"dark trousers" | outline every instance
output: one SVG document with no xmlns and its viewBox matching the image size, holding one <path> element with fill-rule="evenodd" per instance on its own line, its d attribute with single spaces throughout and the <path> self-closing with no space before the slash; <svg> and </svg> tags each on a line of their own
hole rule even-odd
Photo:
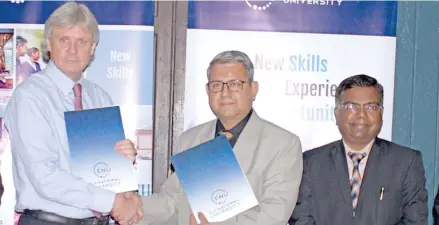
<svg viewBox="0 0 439 225">
<path fill-rule="evenodd" d="M 18 224 L 19 225 L 61 225 L 58 223 L 50 222 L 36 219 L 35 217 L 28 215 L 22 214 L 20 217 Z"/>
<path fill-rule="evenodd" d="M 109 224 L 108 217 L 105 217 L 108 219 L 101 219 L 103 220 L 97 222 L 87 219 L 75 221 L 71 221 L 66 224 L 62 223 L 47 221 L 36 217 L 31 214 L 22 213 L 19 220 L 18 225 L 107 225 Z"/>
</svg>

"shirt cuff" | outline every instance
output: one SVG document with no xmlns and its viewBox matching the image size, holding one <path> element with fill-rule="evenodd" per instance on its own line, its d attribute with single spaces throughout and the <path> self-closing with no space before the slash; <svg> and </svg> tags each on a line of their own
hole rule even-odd
<svg viewBox="0 0 439 225">
<path fill-rule="evenodd" d="M 90 204 L 90 209 L 101 213 L 110 213 L 113 207 L 116 193 L 113 192 L 108 190 L 97 187 L 91 184 L 89 184 L 89 188 L 91 193 L 92 193 L 92 200 Z"/>
</svg>

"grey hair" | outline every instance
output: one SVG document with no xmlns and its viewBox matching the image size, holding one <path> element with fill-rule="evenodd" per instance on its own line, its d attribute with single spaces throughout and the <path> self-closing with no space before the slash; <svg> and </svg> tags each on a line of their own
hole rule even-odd
<svg viewBox="0 0 439 225">
<path fill-rule="evenodd" d="M 247 54 L 243 52 L 234 50 L 230 50 L 228 51 L 224 51 L 216 55 L 211 61 L 207 70 L 207 77 L 209 81 L 210 79 L 212 67 L 216 64 L 223 64 L 232 63 L 243 64 L 246 69 L 248 77 L 249 82 L 252 82 L 254 79 L 254 66 Z"/>
<path fill-rule="evenodd" d="M 46 41 L 43 40 L 41 43 L 41 49 L 40 51 L 42 60 L 44 61 L 42 62 L 48 63 L 50 60 L 50 53 L 47 48 L 47 44 Z"/>
<path fill-rule="evenodd" d="M 58 8 L 49 16 L 45 23 L 44 34 L 44 38 L 45 42 L 51 38 L 52 34 L 52 29 L 55 27 L 64 27 L 81 26 L 91 32 L 95 43 L 98 43 L 100 38 L 100 33 L 97 20 L 94 15 L 86 5 L 77 3 L 73 1 L 69 1 Z M 47 48 L 46 43 L 42 43 L 41 50 L 42 48 L 42 55 L 43 59 L 50 59 L 50 55 Z M 94 60 L 94 55 L 93 55 L 90 61 Z"/>
</svg>

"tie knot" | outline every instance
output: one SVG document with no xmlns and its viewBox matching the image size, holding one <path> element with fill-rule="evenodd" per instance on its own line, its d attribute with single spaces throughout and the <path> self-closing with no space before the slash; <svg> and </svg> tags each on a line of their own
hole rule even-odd
<svg viewBox="0 0 439 225">
<path fill-rule="evenodd" d="M 365 153 L 361 153 L 349 152 L 348 154 L 351 159 L 354 163 L 354 164 L 358 164 L 367 154 Z"/>
<path fill-rule="evenodd" d="M 76 97 L 81 97 L 82 95 L 82 88 L 81 84 L 77 83 L 78 84 L 75 84 L 73 88 L 75 98 Z"/>
<path fill-rule="evenodd" d="M 233 136 L 232 133 L 231 133 L 227 131 L 223 131 L 219 132 L 219 135 L 223 135 L 227 137 L 226 138 L 229 140 L 232 139 Z"/>
</svg>

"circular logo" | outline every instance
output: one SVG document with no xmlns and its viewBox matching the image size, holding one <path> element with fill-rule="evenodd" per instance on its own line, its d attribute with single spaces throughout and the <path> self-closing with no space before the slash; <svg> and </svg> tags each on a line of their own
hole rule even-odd
<svg viewBox="0 0 439 225">
<path fill-rule="evenodd" d="M 227 192 L 221 189 L 217 189 L 219 190 L 214 191 L 211 198 L 212 202 L 216 204 L 222 204 L 226 202 L 228 194 Z"/>
<path fill-rule="evenodd" d="M 265 1 L 265 3 L 260 1 L 257 1 L 257 3 L 250 3 L 250 1 L 249 0 L 245 0 L 245 1 L 249 7 L 253 9 L 254 10 L 262 11 L 267 9 L 272 5 L 272 1 Z"/>
<path fill-rule="evenodd" d="M 106 163 L 102 162 L 98 162 L 94 167 L 94 171 L 95 175 L 101 178 L 105 178 L 110 173 L 111 169 Z"/>
<path fill-rule="evenodd" d="M 17 4 L 24 3 L 25 0 L 10 0 L 11 3 L 16 3 Z"/>
</svg>

